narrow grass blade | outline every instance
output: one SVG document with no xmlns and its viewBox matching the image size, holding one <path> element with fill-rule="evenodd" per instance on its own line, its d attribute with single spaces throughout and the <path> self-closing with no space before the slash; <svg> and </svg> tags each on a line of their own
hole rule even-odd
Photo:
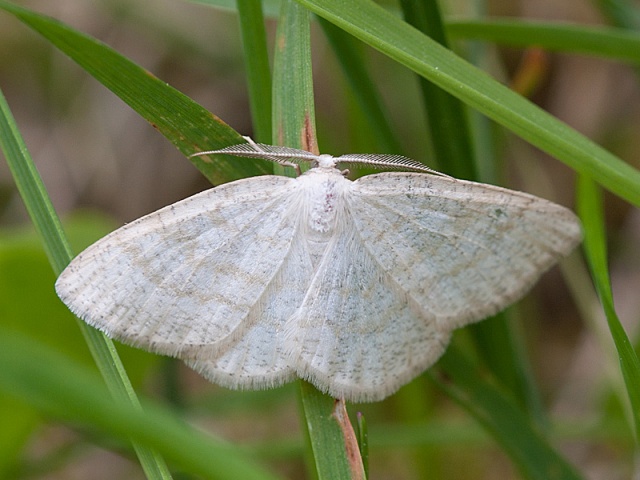
<svg viewBox="0 0 640 480">
<path fill-rule="evenodd" d="M 331 23 L 319 17 L 318 21 L 333 50 L 345 76 L 356 103 L 362 111 L 371 131 L 369 136 L 373 139 L 375 145 L 380 152 L 402 154 L 402 150 L 390 124 L 380 96 L 372 80 L 367 71 L 364 63 L 361 45 L 357 45 L 355 39 Z"/>
<path fill-rule="evenodd" d="M 464 103 L 422 77 L 421 85 L 434 152 L 440 167 L 446 172 L 456 177 L 479 181 L 486 180 L 479 178 L 468 118 Z M 506 320 L 505 315 L 501 313 L 486 321 L 474 325 L 470 328 L 486 362 L 494 374 L 518 399 L 521 405 L 531 411 L 538 419 L 543 417 L 540 402 L 524 356 L 514 344 L 515 336 Z M 405 18 L 412 25 L 442 45 L 448 48 L 448 42 L 443 21 L 437 1 L 433 0 L 402 0 L 401 4 Z"/>
<path fill-rule="evenodd" d="M 34 225 L 41 237 L 54 272 L 58 275 L 72 258 L 71 250 L 62 230 L 59 219 L 52 205 L 42 181 L 29 154 L 4 97 L 0 91 L 0 144 L 16 184 Z M 133 406 L 139 408 L 139 403 L 112 341 L 83 322 L 77 321 L 93 356 L 113 397 L 128 402 Z M 135 448 L 143 468 L 150 479 L 166 479 L 171 478 L 169 471 L 162 458 L 146 447 L 135 444 Z"/>
<path fill-rule="evenodd" d="M 316 137 L 309 25 L 309 12 L 291 0 L 283 0 L 276 37 L 276 49 L 274 61 L 273 98 L 273 120 L 274 144 L 303 149 L 318 153 Z M 355 436 L 347 434 L 351 426 L 345 411 L 335 409 L 335 401 L 330 397 L 321 393 L 307 382 L 300 381 L 301 387 L 300 392 L 305 424 L 313 453 L 318 480 L 359 479 L 365 478 Z"/>
<path fill-rule="evenodd" d="M 309 12 L 289 0 L 283 0 L 275 42 L 273 92 L 273 144 L 299 148 L 315 153 L 319 153 L 317 144 L 311 61 Z"/>
<path fill-rule="evenodd" d="M 434 155 L 437 160 L 438 168 L 447 173 L 456 177 L 471 180 L 478 180 L 473 149 L 471 142 L 472 137 L 469 126 L 469 120 L 462 102 L 424 78 L 420 76 L 420 83 Z M 401 4 L 406 21 L 441 45 L 448 47 L 444 26 L 437 0 L 402 0 Z"/>
<path fill-rule="evenodd" d="M 187 471 L 212 479 L 275 480 L 277 477 L 256 464 L 235 446 L 207 435 L 183 422 L 165 409 L 144 401 L 144 411 L 119 398 L 112 399 L 97 378 L 64 357 L 43 345 L 16 334 L 3 330 L 0 335 L 0 389 L 26 401 L 45 412 L 73 423 L 96 428 L 125 441 L 130 437 L 141 444 L 149 445 Z"/>
<path fill-rule="evenodd" d="M 369 438 L 367 425 L 365 415 L 358 411 L 357 416 L 357 431 L 358 445 L 360 450 L 360 454 L 362 458 L 363 466 L 365 474 L 368 478 L 368 468 L 369 446 Z"/>
<path fill-rule="evenodd" d="M 477 110 L 501 124 L 532 144 L 554 156 L 579 172 L 591 175 L 609 190 L 635 204 L 640 206 L 640 172 L 554 117 L 493 79 L 485 73 L 468 63 L 373 2 L 362 0 L 352 0 L 348 9 L 341 0 L 296 0 L 302 5 L 414 71 Z"/>
<path fill-rule="evenodd" d="M 636 30 L 640 29 L 640 8 L 639 10 L 637 4 L 628 0 L 591 0 L 609 20 L 614 24 L 630 30 Z"/>
<path fill-rule="evenodd" d="M 527 359 L 523 344 L 524 340 L 520 338 L 510 323 L 506 313 L 502 312 L 497 315 L 468 327 L 472 332 L 482 359 L 495 377 L 499 380 L 503 387 L 511 393 L 518 404 L 539 427 L 548 427 L 548 419 Z"/>
<path fill-rule="evenodd" d="M 104 44 L 53 19 L 0 0 L 0 8 L 11 13 L 43 36 L 119 97 L 144 118 L 183 153 L 189 155 L 198 151 L 209 150 L 243 142 L 241 136 L 221 120 L 189 98 Z M 249 176 L 271 173 L 271 162 L 245 159 L 239 160 L 221 156 L 213 163 L 204 157 L 194 157 L 190 160 L 213 184 L 217 184 Z"/>
<path fill-rule="evenodd" d="M 260 0 L 237 0 L 237 4 L 242 36 L 245 62 L 249 92 L 249 98 L 254 132 L 253 139 L 260 143 L 269 143 L 272 137 L 271 124 L 272 89 L 264 19 Z"/>
<path fill-rule="evenodd" d="M 466 21 L 460 20 L 447 23 L 447 32 L 453 37 L 463 39 L 483 40 L 506 45 L 527 47 L 536 46 L 548 50 L 582 54 L 626 61 L 636 64 L 640 63 L 640 34 L 627 31 L 618 28 L 596 27 L 562 23 L 538 22 L 511 20 L 474 20 Z"/>
<path fill-rule="evenodd" d="M 365 480 L 364 467 L 355 434 L 344 409 L 344 403 L 319 392 L 314 386 L 307 382 L 300 380 L 302 403 L 307 425 L 307 431 L 314 457 L 318 480 Z"/>
<path fill-rule="evenodd" d="M 237 0 L 188 0 L 193 3 L 200 4 L 219 9 L 231 11 L 237 10 Z M 281 0 L 262 0 L 261 2 L 265 15 L 271 18 L 278 18 L 280 10 Z"/>
<path fill-rule="evenodd" d="M 438 363 L 447 378 L 436 381 L 490 432 L 492 436 L 500 445 L 519 469 L 524 478 L 531 480 L 577 480 L 582 478 L 571 465 L 558 454 L 549 443 L 532 425 L 529 419 L 512 399 L 484 378 L 481 372 L 452 345 Z"/>
<path fill-rule="evenodd" d="M 618 352 L 621 370 L 623 375 L 631 408 L 633 425 L 637 443 L 640 438 L 640 361 L 616 313 L 613 298 L 608 270 L 602 196 L 601 191 L 592 179 L 586 176 L 580 176 L 578 186 L 578 209 L 585 231 L 584 248 L 595 286 L 606 316 L 610 332 Z"/>
</svg>

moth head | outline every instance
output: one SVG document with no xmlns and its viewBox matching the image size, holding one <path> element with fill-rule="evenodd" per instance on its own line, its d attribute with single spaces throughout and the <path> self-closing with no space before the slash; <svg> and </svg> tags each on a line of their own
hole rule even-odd
<svg viewBox="0 0 640 480">
<path fill-rule="evenodd" d="M 318 155 L 314 166 L 316 166 L 320 168 L 335 168 L 337 163 L 335 158 L 331 155 L 327 154 L 322 154 Z"/>
</svg>

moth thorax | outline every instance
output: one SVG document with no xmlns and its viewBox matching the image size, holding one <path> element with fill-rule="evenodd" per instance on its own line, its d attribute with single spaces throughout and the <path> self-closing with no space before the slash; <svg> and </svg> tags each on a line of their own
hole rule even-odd
<svg viewBox="0 0 640 480">
<path fill-rule="evenodd" d="M 345 184 L 349 182 L 336 171 L 335 174 L 321 174 L 315 175 L 311 178 L 310 187 L 308 191 L 308 224 L 311 232 L 316 232 L 324 236 L 326 234 L 330 235 L 334 232 L 337 218 L 343 208 L 344 200 L 343 196 Z"/>
</svg>

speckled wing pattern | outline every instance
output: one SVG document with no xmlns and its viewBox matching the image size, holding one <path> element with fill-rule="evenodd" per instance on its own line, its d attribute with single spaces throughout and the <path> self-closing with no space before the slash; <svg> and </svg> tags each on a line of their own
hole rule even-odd
<svg viewBox="0 0 640 480">
<path fill-rule="evenodd" d="M 97 242 L 77 257 L 57 280 L 56 289 L 62 300 L 84 320 L 122 342 L 180 358 L 212 381 L 231 388 L 268 388 L 301 376 L 332 395 L 354 401 L 375 401 L 386 397 L 434 363 L 446 348 L 453 330 L 497 312 L 521 297 L 558 258 L 569 253 L 581 238 L 579 222 L 569 210 L 537 197 L 492 186 L 421 173 L 381 173 L 350 182 L 335 169 L 315 168 L 297 179 L 269 176 L 246 179 L 209 190 L 137 220 Z"/>
<path fill-rule="evenodd" d="M 296 216 L 289 214 L 294 201 L 294 179 L 278 176 L 264 176 L 241 180 L 206 191 L 138 219 L 98 241 L 76 257 L 55 283 L 58 295 L 79 317 L 108 335 L 125 343 L 159 353 L 182 358 L 197 369 L 204 365 L 214 364 L 219 371 L 211 379 L 228 386 L 266 387 L 279 384 L 293 377 L 294 371 L 283 356 L 277 336 L 282 327 L 282 319 L 295 310 L 295 298 L 303 294 L 299 290 L 310 270 L 295 254 Z"/>
<path fill-rule="evenodd" d="M 290 322 L 288 348 L 293 349 L 297 373 L 333 394 L 357 401 L 374 401 L 386 397 L 434 363 L 444 351 L 454 329 L 496 313 L 521 297 L 558 258 L 569 253 L 581 238 L 581 230 L 574 214 L 565 208 L 534 196 L 489 185 L 415 173 L 383 173 L 357 179 L 346 199 L 346 216 L 335 234 L 335 241 L 320 265 L 303 303 Z"/>
</svg>

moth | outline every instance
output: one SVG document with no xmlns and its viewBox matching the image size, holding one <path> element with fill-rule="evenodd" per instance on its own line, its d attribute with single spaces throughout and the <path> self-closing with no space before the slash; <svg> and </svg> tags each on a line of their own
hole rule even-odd
<svg viewBox="0 0 640 480">
<path fill-rule="evenodd" d="M 454 330 L 497 313 L 523 296 L 546 270 L 567 254 L 581 241 L 581 227 L 575 215 L 568 209 L 532 195 L 485 184 L 459 180 L 438 173 L 406 157 L 373 154 L 319 155 L 291 148 L 257 144 L 248 139 L 246 143 L 200 154 L 260 158 L 291 166 L 310 161 L 311 168 L 295 178 L 270 175 L 243 179 L 213 188 L 149 214 L 109 234 L 78 255 L 58 278 L 55 288 L 62 301 L 84 321 L 123 343 L 180 359 L 214 383 L 237 390 L 275 387 L 300 376 L 332 396 L 355 402 L 377 401 L 389 396 L 433 364 L 444 351 Z M 343 164 L 407 170 L 381 172 L 350 181 L 337 166 Z"/>
</svg>

